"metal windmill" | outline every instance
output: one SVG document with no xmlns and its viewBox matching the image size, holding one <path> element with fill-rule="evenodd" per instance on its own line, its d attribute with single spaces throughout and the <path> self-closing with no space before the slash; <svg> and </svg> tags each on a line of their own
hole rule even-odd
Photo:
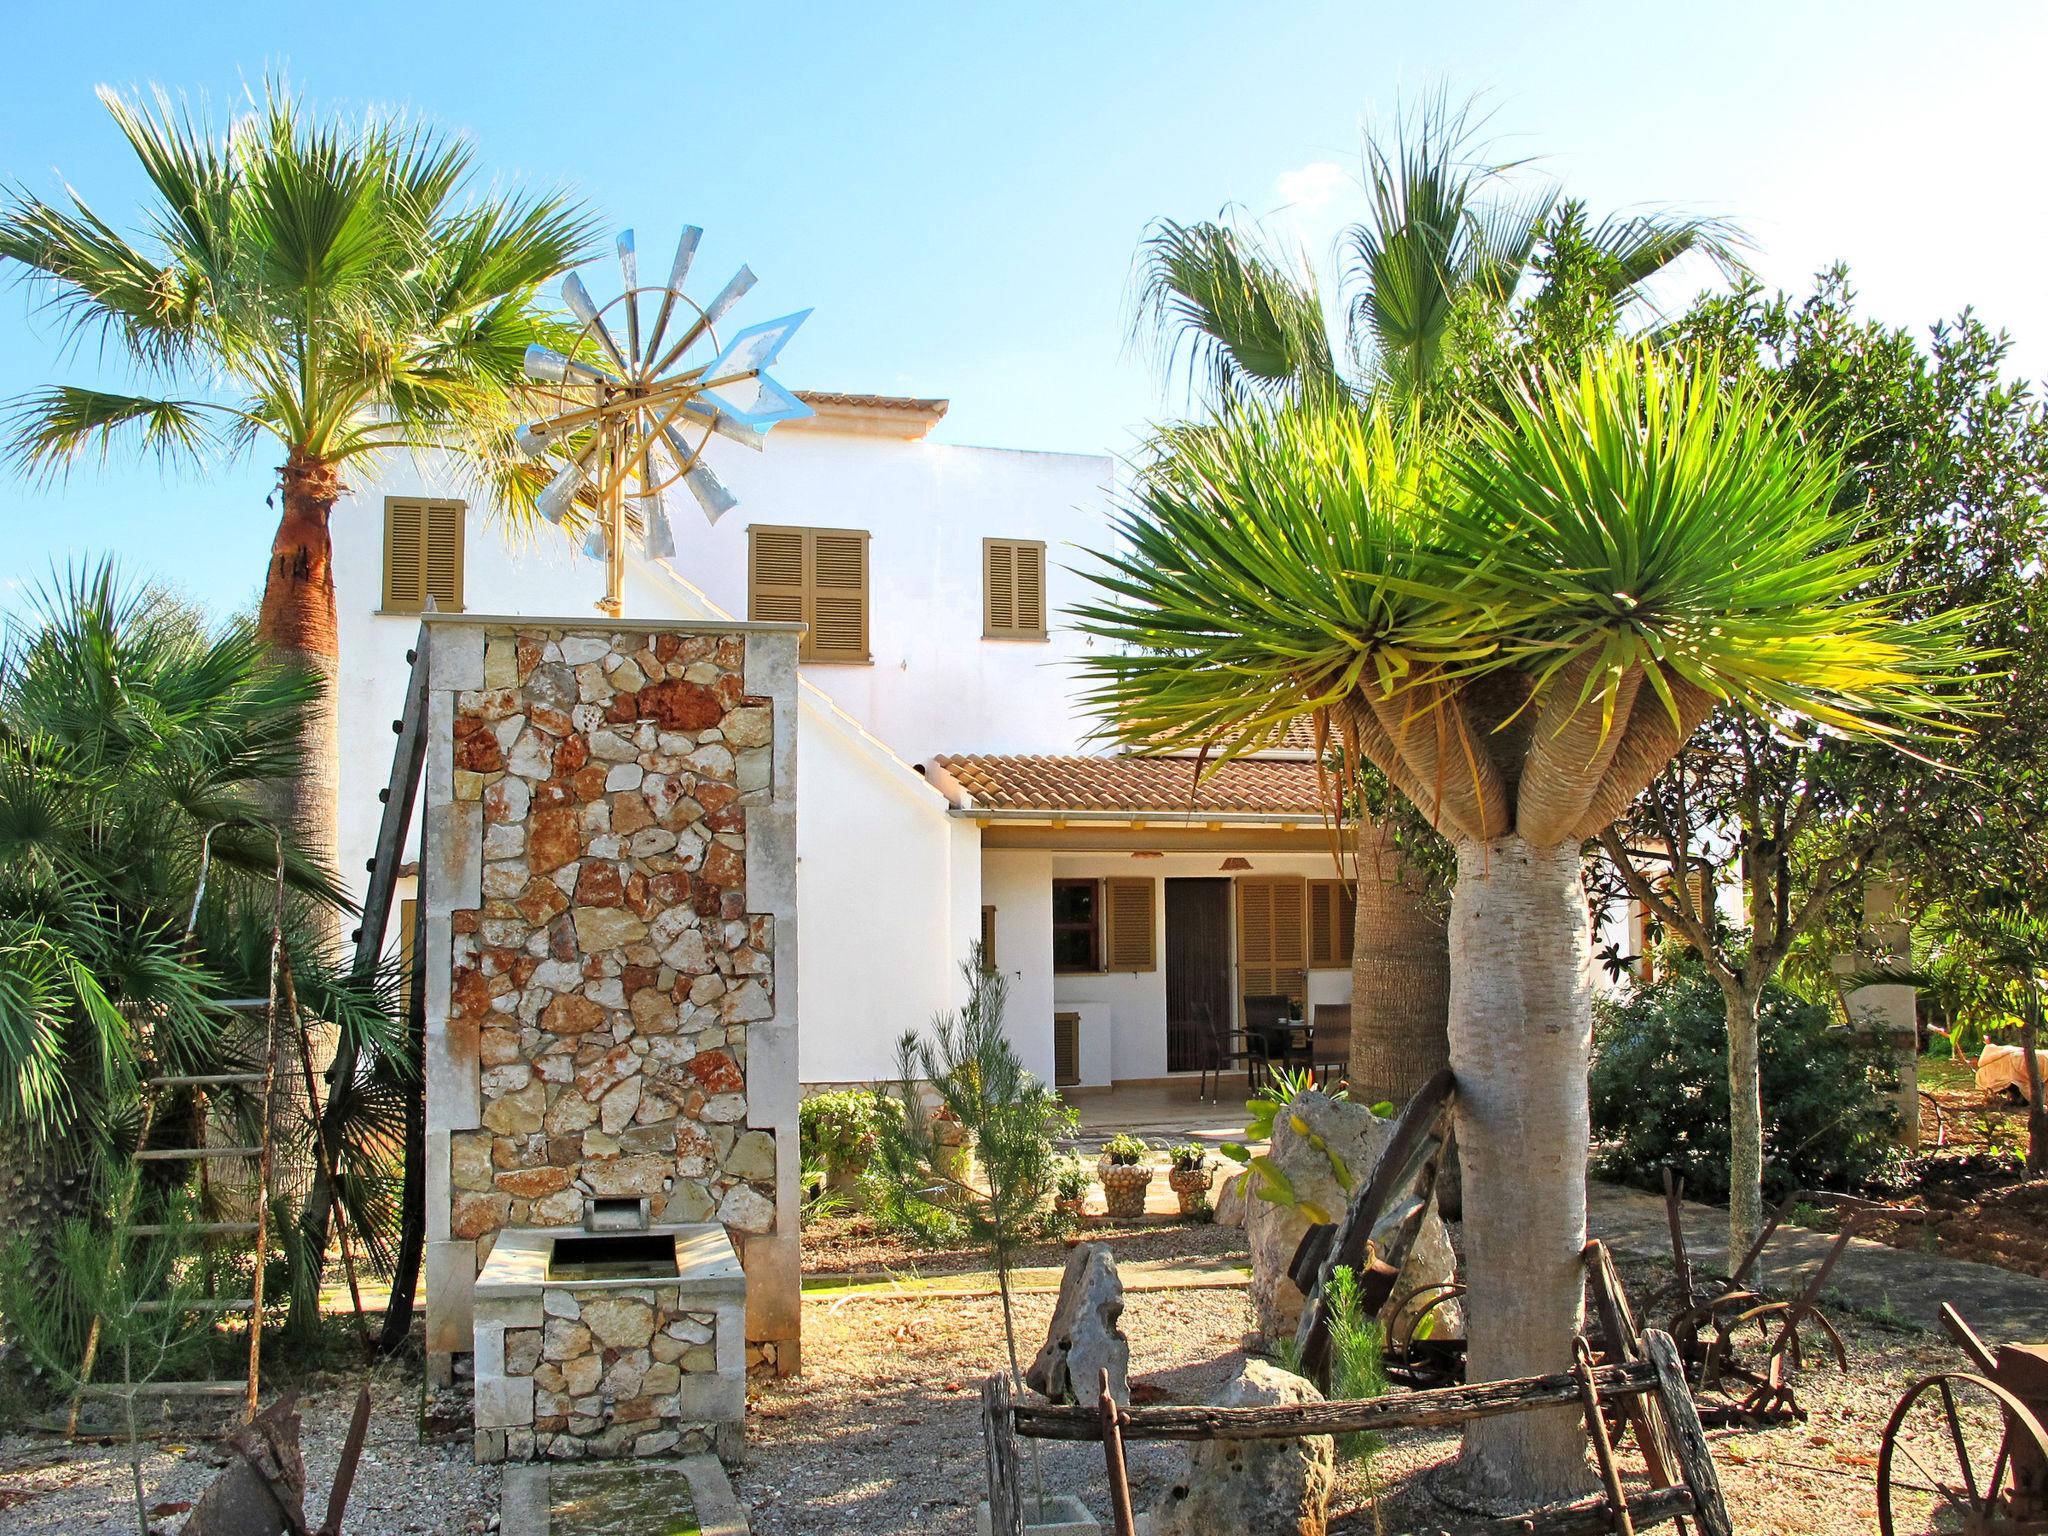
<svg viewBox="0 0 2048 1536">
<path fill-rule="evenodd" d="M 744 265 L 708 303 L 700 305 L 682 291 L 703 231 L 685 228 L 665 284 L 641 286 L 631 230 L 617 240 L 623 291 L 600 307 L 574 272 L 563 281 L 562 298 L 582 328 L 569 353 L 534 344 L 523 362 L 538 418 L 518 431 L 518 447 L 532 459 L 559 458 L 562 467 L 536 499 L 541 514 L 559 525 L 581 501 L 597 513 L 583 552 L 607 563 L 607 586 L 598 608 L 616 618 L 621 613 L 626 542 L 635 526 L 650 558 L 672 556 L 676 546 L 663 502 L 664 491 L 681 481 L 713 523 L 737 501 L 702 456 L 714 433 L 760 451 L 767 431 L 779 422 L 815 413 L 766 372 L 809 313 L 808 309 L 738 330 L 721 342 L 718 325 L 757 280 Z"/>
</svg>

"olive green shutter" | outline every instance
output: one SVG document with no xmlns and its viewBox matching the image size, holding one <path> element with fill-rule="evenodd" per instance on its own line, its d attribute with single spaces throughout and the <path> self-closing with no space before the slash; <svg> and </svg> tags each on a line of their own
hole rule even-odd
<svg viewBox="0 0 2048 1536">
<path fill-rule="evenodd" d="M 1042 542 L 987 538 L 983 540 L 984 560 L 984 632 L 986 638 L 1041 639 L 1046 637 L 1044 560 L 1046 548 Z"/>
<path fill-rule="evenodd" d="M 993 905 L 983 905 L 980 910 L 980 961 L 984 971 L 992 971 L 998 968 L 996 942 L 997 908 Z"/>
<path fill-rule="evenodd" d="M 749 528 L 749 618 L 759 621 L 802 622 L 808 626 L 798 654 L 803 661 L 865 661 L 869 660 L 867 534 L 861 531 L 756 525 Z"/>
<path fill-rule="evenodd" d="M 1105 969 L 1114 972 L 1141 972 L 1156 969 L 1154 903 L 1156 883 L 1148 878 L 1118 878 L 1104 880 L 1105 934 Z"/>
<path fill-rule="evenodd" d="M 1306 967 L 1306 882 L 1298 877 L 1248 877 L 1237 881 L 1240 996 L 1284 995 L 1299 1004 L 1305 997 Z"/>
<path fill-rule="evenodd" d="M 858 531 L 815 529 L 809 531 L 811 547 L 810 616 L 811 657 L 816 661 L 865 661 L 869 660 L 867 534 Z"/>
<path fill-rule="evenodd" d="M 463 608 L 465 506 L 463 502 L 394 497 L 385 499 L 384 609 L 389 612 L 423 612 L 430 597 L 439 612 L 457 612 Z"/>
<path fill-rule="evenodd" d="M 1355 925 L 1355 894 L 1349 882 L 1340 880 L 1319 880 L 1309 882 L 1307 894 L 1309 925 L 1309 964 L 1311 968 L 1344 968 L 1351 964 Z"/>
</svg>

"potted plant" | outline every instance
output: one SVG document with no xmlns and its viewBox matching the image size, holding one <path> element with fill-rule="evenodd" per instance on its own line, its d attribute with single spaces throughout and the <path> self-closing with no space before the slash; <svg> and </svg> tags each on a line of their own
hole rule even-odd
<svg viewBox="0 0 2048 1536">
<path fill-rule="evenodd" d="M 1194 1143 L 1184 1143 L 1171 1149 L 1168 1183 L 1178 1199 L 1181 1215 L 1193 1215 L 1207 1208 L 1211 1176 L 1206 1149 Z"/>
<path fill-rule="evenodd" d="M 972 1134 L 950 1107 L 943 1105 L 932 1115 L 931 1132 L 937 1151 L 936 1167 L 944 1178 L 964 1184 L 972 1167 Z"/>
<path fill-rule="evenodd" d="M 1056 1175 L 1054 1205 L 1056 1210 L 1076 1220 L 1083 1216 L 1087 1195 L 1093 1181 L 1093 1172 L 1089 1165 L 1077 1158 L 1063 1162 Z"/>
<path fill-rule="evenodd" d="M 801 1156 L 807 1165 L 822 1168 L 824 1189 L 850 1200 L 854 1198 L 883 1128 L 901 1119 L 901 1106 L 894 1099 L 867 1089 L 850 1089 L 812 1095 L 799 1104 L 799 1135 Z"/>
<path fill-rule="evenodd" d="M 1103 1186 L 1107 1211 L 1111 1217 L 1130 1219 L 1144 1215 L 1146 1190 L 1155 1175 L 1150 1161 L 1151 1147 L 1143 1138 L 1129 1133 L 1120 1133 L 1106 1141 L 1098 1176 Z"/>
</svg>

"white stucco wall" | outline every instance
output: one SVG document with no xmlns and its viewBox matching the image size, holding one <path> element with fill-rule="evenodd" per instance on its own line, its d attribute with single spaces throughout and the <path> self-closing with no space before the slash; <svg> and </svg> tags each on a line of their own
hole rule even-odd
<svg viewBox="0 0 2048 1536">
<path fill-rule="evenodd" d="M 981 859 L 981 902 L 996 906 L 996 963 L 1011 978 L 1005 1026 L 1026 1068 L 1048 1083 L 1053 1080 L 1052 1016 L 1055 1010 L 1052 966 L 1051 853 L 1032 850 L 985 850 Z"/>
</svg>

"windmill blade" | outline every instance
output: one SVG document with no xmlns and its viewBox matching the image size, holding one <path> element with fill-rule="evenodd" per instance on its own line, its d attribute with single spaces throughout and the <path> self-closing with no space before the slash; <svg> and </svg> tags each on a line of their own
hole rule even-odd
<svg viewBox="0 0 2048 1536">
<path fill-rule="evenodd" d="M 578 384 L 602 384 L 611 378 L 601 370 L 537 343 L 528 344 L 523 357 L 523 373 L 528 380 L 535 382 Z"/>
<path fill-rule="evenodd" d="M 714 525 L 723 514 L 737 504 L 737 499 L 701 458 L 684 474 L 684 482 L 698 502 L 708 521 Z"/>
<path fill-rule="evenodd" d="M 558 439 L 556 432 L 548 423 L 542 422 L 520 426 L 515 433 L 515 446 L 524 457 L 535 460 L 543 458 L 555 447 Z"/>
<path fill-rule="evenodd" d="M 646 347 L 646 355 L 651 357 L 659 351 L 677 296 L 681 293 L 702 235 L 701 227 L 687 226 L 682 231 L 664 295 L 656 315 Z"/>
<path fill-rule="evenodd" d="M 580 454 L 563 466 L 536 498 L 536 508 L 551 522 L 560 524 L 569 512 L 588 475 L 590 461 L 599 443 L 594 439 Z"/>
<path fill-rule="evenodd" d="M 637 260 L 633 230 L 627 229 L 618 236 L 617 251 L 620 265 L 628 328 L 628 351 L 632 364 L 637 365 L 641 359 L 639 312 L 637 295 Z"/>
<path fill-rule="evenodd" d="M 704 309 L 701 315 L 655 366 L 655 373 L 663 373 L 711 326 L 734 306 L 758 281 L 749 267 L 743 265 Z"/>
<path fill-rule="evenodd" d="M 601 346 L 621 372 L 630 372 L 630 367 L 603 321 L 598 308 L 582 282 L 579 275 L 572 272 L 564 280 L 561 291 L 563 299 L 573 314 L 591 330 Z"/>
<path fill-rule="evenodd" d="M 606 530 L 601 521 L 593 525 L 584 542 L 581 551 L 586 557 L 596 561 L 603 561 L 607 558 L 609 550 L 609 541 Z"/>
<path fill-rule="evenodd" d="M 741 444 L 755 452 L 762 452 L 765 446 L 766 433 L 740 424 L 726 413 L 699 400 L 690 400 L 683 405 L 683 413 L 708 423 L 713 431 L 722 437 Z"/>
<path fill-rule="evenodd" d="M 670 559 L 677 553 L 672 529 L 660 493 L 635 497 L 637 509 L 641 523 L 644 549 L 649 558 Z"/>
</svg>

